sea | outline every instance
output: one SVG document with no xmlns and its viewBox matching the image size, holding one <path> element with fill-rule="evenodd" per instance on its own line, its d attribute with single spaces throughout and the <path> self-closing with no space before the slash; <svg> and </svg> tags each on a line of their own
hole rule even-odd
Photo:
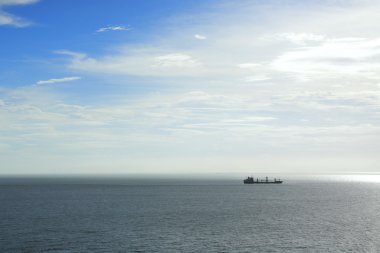
<svg viewBox="0 0 380 253">
<path fill-rule="evenodd" d="M 242 178 L 222 179 L 147 178 L 109 177 L 105 178 L 67 177 L 0 177 L 0 252 L 167 252 L 380 252 L 380 176 L 366 175 L 336 176 L 282 177 L 284 183 L 280 185 L 243 185 Z"/>
</svg>

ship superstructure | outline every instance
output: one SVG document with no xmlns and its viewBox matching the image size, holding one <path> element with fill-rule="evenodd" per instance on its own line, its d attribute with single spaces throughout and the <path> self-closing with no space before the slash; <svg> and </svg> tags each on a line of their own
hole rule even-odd
<svg viewBox="0 0 380 253">
<path fill-rule="evenodd" d="M 255 180 L 254 177 L 247 177 L 244 181 L 243 179 L 244 184 L 282 184 L 283 182 L 282 180 L 274 178 L 274 180 L 272 181 L 268 180 L 268 177 L 265 178 L 265 180 L 257 178 Z"/>
</svg>

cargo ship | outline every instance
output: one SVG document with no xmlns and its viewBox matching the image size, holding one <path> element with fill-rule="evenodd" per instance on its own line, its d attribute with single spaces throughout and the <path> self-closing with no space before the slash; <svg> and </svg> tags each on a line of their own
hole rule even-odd
<svg viewBox="0 0 380 253">
<path fill-rule="evenodd" d="M 265 180 L 263 180 L 258 178 L 254 179 L 254 177 L 247 177 L 244 181 L 243 179 L 244 184 L 282 184 L 283 182 L 282 180 L 274 178 L 274 180 L 273 181 L 269 181 L 267 176 Z"/>
</svg>

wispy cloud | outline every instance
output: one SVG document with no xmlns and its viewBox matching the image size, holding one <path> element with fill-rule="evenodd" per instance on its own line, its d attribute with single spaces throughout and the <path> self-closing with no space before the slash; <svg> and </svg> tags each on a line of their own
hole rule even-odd
<svg viewBox="0 0 380 253">
<path fill-rule="evenodd" d="M 149 40 L 117 46 L 115 50 L 79 52 L 58 51 L 67 57 L 67 70 L 105 78 L 119 85 L 113 94 L 111 85 L 107 85 L 107 94 L 96 94 L 96 102 L 80 101 L 73 104 L 57 94 L 42 98 L 40 92 L 55 92 L 50 89 L 29 88 L 29 90 L 0 94 L 0 127 L 7 135 L 0 136 L 0 140 L 11 148 L 21 146 L 32 154 L 36 146 L 43 151 L 33 157 L 41 162 L 48 153 L 64 154 L 58 161 L 69 163 L 80 154 L 91 159 L 78 159 L 92 170 L 94 165 L 104 163 L 108 166 L 110 159 L 121 168 L 134 167 L 129 171 L 138 172 L 144 167 L 164 167 L 176 158 L 181 162 L 167 166 L 174 170 L 187 165 L 200 171 L 208 166 L 200 157 L 215 157 L 225 171 L 231 171 L 231 164 L 244 168 L 252 166 L 278 168 L 278 171 L 294 171 L 295 160 L 303 172 L 310 168 L 317 172 L 337 171 L 338 166 L 345 169 L 378 171 L 379 157 L 376 152 L 379 148 L 380 54 L 379 5 L 370 3 L 343 5 L 341 1 L 302 1 L 291 7 L 288 1 L 268 1 L 263 8 L 254 1 L 242 1 L 244 8 L 234 2 L 219 13 L 203 14 L 201 23 L 192 24 L 186 15 L 184 24 L 171 23 L 169 29 L 162 29 L 163 21 Z M 199 30 L 210 38 L 205 44 L 194 36 Z M 45 84 L 68 81 L 63 78 L 39 81 Z M 153 157 L 160 157 L 160 166 L 152 166 Z M 13 162 L 17 164 L 19 156 L 13 154 Z M 328 160 L 329 156 L 339 160 Z"/>
<path fill-rule="evenodd" d="M 40 0 L 0 0 L 0 6 L 17 5 L 22 5 L 35 3 L 39 1 Z"/>
<path fill-rule="evenodd" d="M 6 25 L 18 27 L 26 27 L 31 25 L 31 22 L 28 21 L 20 17 L 15 16 L 9 13 L 4 11 L 4 7 L 11 6 L 21 5 L 32 4 L 36 3 L 40 0 L 0 0 L 0 25 Z"/>
<path fill-rule="evenodd" d="M 184 52 L 171 52 L 163 53 L 162 50 L 148 49 L 142 49 L 140 50 L 126 51 L 116 55 L 109 56 L 105 58 L 93 58 L 83 53 L 67 51 L 58 51 L 55 53 L 71 56 L 69 68 L 76 70 L 92 73 L 96 73 L 124 75 L 153 76 L 188 76 L 202 73 L 202 62 L 196 58 Z"/>
<path fill-rule="evenodd" d="M 141 153 L 152 158 L 161 156 L 164 149 L 170 160 L 182 155 L 187 163 L 203 166 L 197 159 L 203 156 L 220 156 L 234 162 L 250 157 L 251 162 L 257 163 L 257 155 L 272 155 L 280 158 L 287 157 L 293 153 L 299 158 L 306 154 L 318 156 L 320 154 L 328 155 L 332 150 L 340 151 L 344 150 L 344 156 L 366 153 L 360 147 L 367 146 L 377 155 L 380 128 L 368 117 L 371 113 L 361 105 L 356 105 L 365 111 L 352 111 L 353 105 L 333 114 L 337 101 L 343 104 L 350 105 L 353 101 L 347 101 L 345 96 L 338 98 L 331 95 L 317 94 L 295 94 L 297 99 L 287 96 L 278 97 L 272 96 L 272 105 L 261 104 L 269 99 L 247 93 L 243 95 L 212 93 L 199 90 L 171 95 L 153 94 L 115 104 L 86 106 L 67 103 L 42 96 L 39 89 L 34 90 L 30 88 L 2 94 L 3 103 L 0 107 L 0 130 L 9 134 L 0 136 L 0 141 L 10 148 L 16 146 L 33 153 L 38 161 L 49 162 L 42 157 L 58 153 L 63 157 L 59 160 L 66 165 L 76 162 L 66 158 L 72 154 L 90 156 L 94 164 L 101 161 L 105 151 L 117 160 L 133 157 Z M 359 124 L 346 116 L 351 114 L 360 115 L 364 112 L 363 121 Z M 149 165 L 141 159 L 138 168 Z M 241 157 L 236 160 L 232 155 L 235 151 Z M 350 161 L 344 160 L 340 165 L 349 165 Z M 37 98 L 29 99 L 34 91 Z M 375 98 L 368 94 L 368 98 L 375 102 Z M 309 121 L 300 121 L 307 116 Z M 305 111 L 305 103 L 310 107 Z M 334 120 L 327 119 L 334 115 Z M 222 169 L 229 170 L 227 165 Z M 123 155 L 117 156 L 121 150 Z"/>
<path fill-rule="evenodd" d="M 380 66 L 380 38 L 350 38 L 331 39 L 319 45 L 311 46 L 285 52 L 272 62 L 272 66 L 277 70 L 304 76 L 307 78 L 334 78 L 342 76 L 346 77 L 348 76 L 370 78 L 380 80 L 380 76 L 378 70 Z"/>
<path fill-rule="evenodd" d="M 52 84 L 56 83 L 69 82 L 79 80 L 83 78 L 75 76 L 73 77 L 56 78 L 54 78 L 46 80 L 41 80 L 36 82 L 36 85 L 41 85 Z"/>
<path fill-rule="evenodd" d="M 351 1 L 350 5 L 343 6 L 335 1 L 326 0 L 330 5 L 313 4 L 312 8 L 306 3 L 295 6 L 279 5 L 270 0 L 266 6 L 245 2 L 232 8 L 209 16 L 202 14 L 201 16 L 207 25 L 193 24 L 187 20 L 179 26 L 177 22 L 164 34 L 158 32 L 154 35 L 156 39 L 131 45 L 120 45 L 111 53 L 94 56 L 91 52 L 69 53 L 68 67 L 75 70 L 101 74 L 132 76 L 189 76 L 209 78 L 227 86 L 231 84 L 246 81 L 256 84 L 260 81 L 276 82 L 276 86 L 299 86 L 298 81 L 311 80 L 317 82 L 321 76 L 333 79 L 335 87 L 342 84 L 336 82 L 347 82 L 348 75 L 352 80 L 363 77 L 376 79 L 380 78 L 376 70 L 380 64 L 378 53 L 379 49 L 378 40 L 380 34 L 376 25 L 380 20 L 378 13 L 380 5 L 374 1 Z M 195 39 L 203 39 L 207 37 L 194 31 L 201 31 L 214 39 L 203 43 L 188 39 L 189 34 L 194 34 Z M 353 24 L 349 29 L 345 29 L 347 23 Z M 253 12 L 261 14 L 253 18 Z M 275 13 L 275 20 L 270 13 Z"/>
<path fill-rule="evenodd" d="M 267 35 L 269 36 L 264 36 L 263 39 L 269 39 L 283 41 L 288 41 L 298 45 L 307 45 L 308 43 L 315 42 L 322 42 L 327 40 L 326 36 L 324 35 L 309 33 L 277 33 L 279 34 Z"/>
<path fill-rule="evenodd" d="M 133 29 L 129 26 L 107 26 L 105 27 L 100 28 L 95 32 L 102 33 L 100 32 L 115 31 L 127 31 Z"/>
<path fill-rule="evenodd" d="M 206 36 L 198 34 L 195 34 L 194 37 L 196 39 L 201 40 L 205 40 L 208 38 Z"/>
<path fill-rule="evenodd" d="M 177 53 L 175 54 L 171 54 L 163 55 L 155 57 L 153 66 L 158 67 L 166 68 L 179 67 L 183 68 L 194 67 L 198 66 L 201 64 L 196 60 L 191 57 L 191 56 L 184 54 Z"/>
</svg>

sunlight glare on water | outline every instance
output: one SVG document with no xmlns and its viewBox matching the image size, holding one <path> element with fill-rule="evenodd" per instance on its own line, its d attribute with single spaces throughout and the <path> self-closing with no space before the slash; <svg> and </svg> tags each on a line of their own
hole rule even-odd
<svg viewBox="0 0 380 253">
<path fill-rule="evenodd" d="M 332 180 L 336 180 L 348 182 L 359 182 L 376 183 L 380 183 L 380 175 L 378 174 L 363 174 L 357 175 L 353 174 L 355 175 L 341 175 L 327 176 L 328 178 Z"/>
</svg>

